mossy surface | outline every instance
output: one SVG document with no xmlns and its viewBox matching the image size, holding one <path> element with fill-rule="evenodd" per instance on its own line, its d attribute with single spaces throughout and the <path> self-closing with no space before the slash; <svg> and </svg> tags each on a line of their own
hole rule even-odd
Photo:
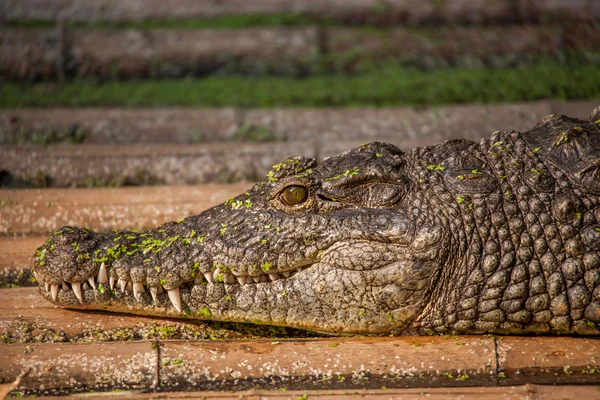
<svg viewBox="0 0 600 400">
<path fill-rule="evenodd" d="M 426 71 L 398 66 L 391 66 L 357 75 L 317 75 L 302 79 L 268 76 L 257 77 L 237 76 L 215 76 L 199 79 L 132 81 L 101 83 L 91 80 L 76 80 L 65 84 L 49 83 L 4 83 L 0 88 L 0 107 L 81 107 L 104 106 L 142 107 L 151 106 L 181 106 L 292 107 L 405 106 L 462 103 L 503 103 L 544 99 L 590 99 L 600 97 L 600 65 L 588 64 L 567 65 L 558 63 L 548 62 L 519 68 L 457 68 Z"/>
<path fill-rule="evenodd" d="M 46 129 L 36 130 L 28 130 L 23 128 L 19 130 L 16 135 L 8 137 L 5 142 L 7 144 L 32 144 L 39 145 L 62 144 L 79 144 L 84 142 L 89 133 L 88 130 L 75 124 L 63 130 Z"/>
<path fill-rule="evenodd" d="M 254 14 L 222 15 L 210 18 L 171 19 L 136 21 L 122 23 L 106 21 L 73 21 L 66 23 L 70 27 L 76 28 L 80 27 L 106 29 L 205 29 L 267 27 L 302 26 L 327 25 L 333 25 L 337 23 L 331 19 L 299 13 L 280 13 L 264 14 L 256 13 Z M 56 21 L 40 19 L 27 19 L 29 20 L 12 21 L 8 24 L 13 27 L 30 29 L 41 28 L 48 28 L 56 26 Z"/>
<path fill-rule="evenodd" d="M 199 321 L 195 324 L 183 323 L 166 320 L 150 320 L 125 327 L 106 329 L 90 324 L 90 328 L 82 327 L 77 333 L 69 332 L 49 326 L 40 318 L 17 317 L 6 325 L 6 329 L 0 334 L 0 343 L 11 344 L 17 343 L 74 342 L 83 343 L 113 341 L 129 341 L 155 339 L 166 340 L 216 340 L 270 338 L 302 338 L 323 336 L 316 333 L 299 329 L 262 325 L 208 321 Z"/>
<path fill-rule="evenodd" d="M 30 268 L 5 268 L 0 271 L 0 289 L 5 288 L 13 288 L 33 286 L 37 286 L 38 284 L 34 278 Z"/>
</svg>

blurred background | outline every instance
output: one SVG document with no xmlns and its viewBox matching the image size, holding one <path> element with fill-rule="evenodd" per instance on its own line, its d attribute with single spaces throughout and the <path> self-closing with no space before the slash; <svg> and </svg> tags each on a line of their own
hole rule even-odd
<svg viewBox="0 0 600 400">
<path fill-rule="evenodd" d="M 476 140 L 496 130 L 527 130 L 548 113 L 559 112 L 585 118 L 600 100 L 600 0 L 94 0 L 0 0 L 0 187 L 90 187 L 219 183 L 260 180 L 272 164 L 291 153 L 324 157 L 374 139 L 391 142 L 405 149 L 459 136 Z"/>
</svg>

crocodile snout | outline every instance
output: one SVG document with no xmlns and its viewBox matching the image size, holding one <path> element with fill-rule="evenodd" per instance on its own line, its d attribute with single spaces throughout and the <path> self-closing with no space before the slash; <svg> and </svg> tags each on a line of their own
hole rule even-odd
<svg viewBox="0 0 600 400">
<path fill-rule="evenodd" d="M 56 232 L 41 247 L 37 249 L 32 261 L 34 274 L 44 294 L 56 302 L 60 292 L 71 292 L 79 302 L 83 302 L 83 292 L 89 288 L 97 289 L 97 282 L 106 281 L 106 269 L 102 270 L 99 265 L 93 262 L 94 251 L 100 244 L 101 238 L 97 233 L 85 228 L 75 228 L 66 226 Z"/>
</svg>

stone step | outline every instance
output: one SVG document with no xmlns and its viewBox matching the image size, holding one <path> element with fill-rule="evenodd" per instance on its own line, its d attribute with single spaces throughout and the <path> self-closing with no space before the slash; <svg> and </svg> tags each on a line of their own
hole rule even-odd
<svg viewBox="0 0 600 400">
<path fill-rule="evenodd" d="M 0 77 L 11 79 L 53 79 L 59 77 L 99 77 L 105 79 L 130 78 L 154 78 L 200 76 L 220 70 L 234 72 L 255 72 L 271 69 L 275 72 L 293 74 L 296 68 L 305 69 L 316 63 L 316 28 L 269 28 L 180 30 L 176 29 L 93 29 L 85 28 L 63 29 L 40 29 L 4 28 L 0 30 L 0 55 L 3 60 L 0 70 Z"/>
<path fill-rule="evenodd" d="M 150 20 L 164 20 L 219 17 L 224 15 L 273 14 L 304 14 L 350 24 L 368 23 L 373 24 L 459 24 L 483 24 L 509 22 L 547 21 L 558 18 L 565 20 L 591 20 L 600 18 L 600 5 L 594 1 L 555 0 L 551 1 L 509 0 L 497 0 L 492 2 L 484 0 L 446 0 L 442 2 L 430 0 L 285 0 L 222 0 L 216 1 L 172 0 L 167 3 L 161 0 L 128 1 L 114 0 L 79 1 L 73 0 L 5 0 L 0 3 L 0 14 L 8 21 L 30 20 L 53 21 L 60 20 L 86 22 L 107 21 L 120 23 Z"/>
<path fill-rule="evenodd" d="M 262 27 L 231 29 L 175 29 L 55 28 L 22 28 L 0 27 L 0 77 L 17 80 L 52 79 L 70 77 L 99 77 L 103 79 L 136 78 L 176 78 L 190 76 L 203 76 L 214 72 L 225 73 L 281 74 L 295 76 L 327 71 L 349 73 L 360 72 L 363 66 L 388 62 L 428 68 L 452 65 L 471 66 L 475 65 L 508 66 L 530 62 L 542 58 L 557 58 L 565 53 L 582 55 L 600 48 L 600 29 L 596 23 L 579 23 L 570 25 L 549 24 L 541 25 L 449 26 L 438 28 L 394 28 L 378 31 L 355 28 L 327 27 Z"/>
<path fill-rule="evenodd" d="M 273 164 L 292 154 L 314 156 L 314 147 L 311 143 L 301 142 L 289 142 L 264 144 L 232 143 L 212 143 L 192 145 L 179 144 L 117 145 L 59 145 L 54 146 L 16 145 L 4 145 L 0 147 L 0 181 L 3 186 L 18 187 L 81 187 L 147 185 L 166 185 L 210 183 L 221 183 L 262 180 Z"/>
<path fill-rule="evenodd" d="M 591 111 L 600 103 L 600 99 L 588 101 L 541 101 L 529 103 L 486 105 L 475 104 L 428 107 L 317 109 L 304 108 L 292 109 L 182 108 L 76 108 L 0 109 L 0 144 L 52 144 L 56 142 L 81 142 L 85 144 L 150 144 L 154 143 L 199 144 L 210 142 L 252 141 L 305 141 L 338 142 L 346 140 L 384 140 L 401 143 L 407 140 L 429 140 L 433 142 L 456 137 L 464 137 L 475 140 L 487 136 L 495 130 L 529 130 L 543 117 L 556 112 L 587 119 Z"/>
<path fill-rule="evenodd" d="M 63 110 L 56 113 L 36 110 L 6 110 L 3 119 L 12 137 L 27 128 L 14 128 L 24 121 L 24 126 L 48 128 L 43 121 L 51 121 L 59 129 L 63 129 L 69 121 L 83 129 L 90 129 L 90 144 L 62 144 L 50 146 L 7 144 L 0 146 L 0 187 L 74 187 L 148 185 L 182 185 L 262 180 L 272 166 L 289 155 L 303 155 L 319 159 L 334 155 L 367 142 L 382 141 L 395 144 L 403 150 L 439 143 L 451 138 L 462 137 L 473 140 L 489 137 L 494 130 L 529 130 L 543 117 L 554 111 L 563 110 L 567 114 L 587 119 L 590 112 L 599 103 L 587 102 L 561 103 L 541 102 L 532 104 L 495 106 L 456 106 L 419 111 L 414 109 L 256 110 L 245 112 L 243 120 L 244 126 L 253 126 L 271 133 L 276 140 L 270 143 L 260 143 L 227 141 L 227 133 L 205 143 L 184 144 L 180 142 L 168 143 L 169 131 L 166 126 L 148 130 L 147 144 L 96 144 L 116 132 L 102 128 L 101 120 L 110 116 L 110 111 L 85 111 L 77 118 L 77 110 Z M 140 132 L 139 141 L 144 142 L 143 113 L 152 114 L 155 119 L 161 119 L 161 111 L 128 110 L 120 112 L 126 117 L 125 129 Z M 179 121 L 173 125 L 173 132 L 185 132 L 199 120 L 193 118 L 187 122 Z M 137 135 L 129 133 L 122 136 L 131 140 Z M 223 125 L 234 127 L 237 123 L 231 120 Z M 173 112 L 165 110 L 162 118 Z M 166 143 L 156 142 L 161 136 Z M 41 121 L 33 122 L 38 115 Z"/>
<path fill-rule="evenodd" d="M 235 392 L 236 396 L 245 400 L 261 400 L 266 398 L 276 400 L 302 399 L 339 400 L 375 400 L 386 398 L 401 400 L 478 400 L 482 399 L 491 400 L 527 399 L 562 400 L 571 397 L 585 399 L 594 397 L 597 393 L 597 387 L 592 385 L 540 385 L 524 384 L 526 385 L 495 387 L 486 386 L 449 388 L 406 388 L 354 389 L 350 391 L 346 389 L 313 390 L 299 389 L 294 390 L 256 389 Z M 168 392 L 168 398 L 173 399 L 184 399 L 223 400 L 231 397 L 221 392 L 207 391 L 197 391 L 195 392 Z M 127 392 L 127 399 L 159 399 L 161 395 L 150 397 L 148 393 L 137 393 Z M 123 398 L 123 394 L 119 393 L 112 394 L 102 393 L 102 399 L 111 400 L 119 400 Z M 45 396 L 45 400 L 63 400 L 64 396 Z"/>
</svg>

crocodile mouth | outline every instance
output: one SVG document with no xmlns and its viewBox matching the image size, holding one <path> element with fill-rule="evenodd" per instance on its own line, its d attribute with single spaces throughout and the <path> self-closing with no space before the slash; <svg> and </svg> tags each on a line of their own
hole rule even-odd
<svg viewBox="0 0 600 400">
<path fill-rule="evenodd" d="M 153 286 L 144 280 L 135 282 L 129 279 L 119 278 L 116 269 L 109 264 L 102 261 L 96 273 L 83 282 L 69 282 L 63 280 L 59 282 L 51 283 L 44 280 L 41 274 L 34 272 L 35 277 L 39 284 L 41 294 L 47 299 L 63 306 L 83 308 L 94 303 L 111 303 L 111 300 L 124 301 L 128 304 L 146 307 L 168 308 L 169 304 L 178 312 L 182 312 L 182 294 L 189 294 L 195 285 L 222 285 L 232 287 L 266 284 L 280 280 L 285 280 L 293 278 L 298 274 L 310 268 L 314 262 L 306 262 L 291 269 L 280 271 L 270 271 L 256 275 L 247 275 L 239 274 L 233 271 L 227 271 L 217 267 L 208 272 L 202 273 L 198 272 L 194 280 L 185 281 L 175 288 L 167 289 L 160 285 Z"/>
</svg>

